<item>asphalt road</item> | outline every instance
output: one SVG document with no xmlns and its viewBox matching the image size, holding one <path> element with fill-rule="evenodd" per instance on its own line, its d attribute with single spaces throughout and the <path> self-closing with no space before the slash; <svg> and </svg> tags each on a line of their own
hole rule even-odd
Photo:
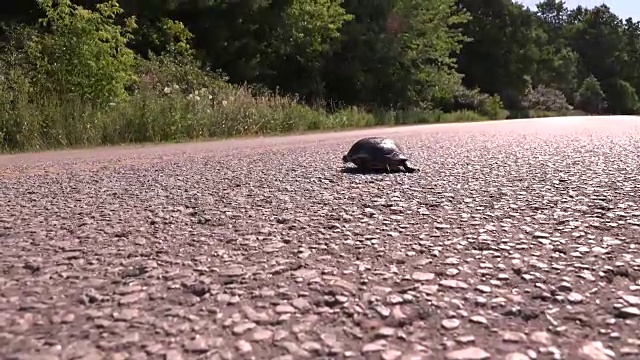
<svg viewBox="0 0 640 360">
<path fill-rule="evenodd" d="M 0 359 L 385 359 L 640 359 L 640 117 L 575 118 L 418 126 L 335 133 L 155 146 L 138 146 L 0 156 Z M 420 173 L 367 175 L 342 173 L 341 157 L 356 139 L 373 134 L 392 137 L 402 145 Z"/>
</svg>

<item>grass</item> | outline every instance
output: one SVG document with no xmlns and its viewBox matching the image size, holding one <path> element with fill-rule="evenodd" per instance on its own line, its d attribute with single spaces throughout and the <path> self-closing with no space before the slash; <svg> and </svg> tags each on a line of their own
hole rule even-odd
<svg viewBox="0 0 640 360">
<path fill-rule="evenodd" d="M 195 141 L 267 135 L 299 134 L 309 132 L 334 131 L 383 126 L 485 121 L 509 118 L 510 113 L 498 107 L 484 115 L 469 110 L 446 113 L 439 111 L 365 111 L 356 107 L 349 107 L 333 112 L 303 105 L 293 97 L 259 90 L 254 87 L 232 85 L 202 70 L 169 63 L 141 62 L 137 72 L 138 80 L 134 89 L 130 89 L 128 96 L 101 107 L 94 101 L 88 101 L 75 97 L 38 91 L 28 76 L 0 77 L 0 153 L 11 153 L 133 144 Z M 529 116 L 560 116 L 552 113 L 536 113 Z"/>
<path fill-rule="evenodd" d="M 415 111 L 392 111 L 369 113 L 352 106 L 332 113 L 299 104 L 294 98 L 270 93 L 255 94 L 248 87 L 230 86 L 219 87 L 212 91 L 205 88 L 187 93 L 176 86 L 160 88 L 142 87 L 134 94 L 102 108 L 76 98 L 53 95 L 45 96 L 31 92 L 28 88 L 0 89 L 0 137 L 2 141 L 0 152 L 8 153 L 144 143 L 178 142 L 264 135 L 286 134 L 408 124 L 461 122 L 490 120 L 484 116 L 468 111 L 450 113 Z"/>
</svg>

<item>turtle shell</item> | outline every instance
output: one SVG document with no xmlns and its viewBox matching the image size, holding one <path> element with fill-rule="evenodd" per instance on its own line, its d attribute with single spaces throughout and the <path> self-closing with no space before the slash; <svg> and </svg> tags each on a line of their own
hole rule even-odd
<svg viewBox="0 0 640 360">
<path fill-rule="evenodd" d="M 375 167 L 384 167 L 391 161 L 407 160 L 407 158 L 404 154 L 402 148 L 391 139 L 383 137 L 366 137 L 368 138 L 363 138 L 354 143 L 348 152 L 342 159 L 346 162 L 352 162 L 358 166 L 365 164 Z"/>
</svg>

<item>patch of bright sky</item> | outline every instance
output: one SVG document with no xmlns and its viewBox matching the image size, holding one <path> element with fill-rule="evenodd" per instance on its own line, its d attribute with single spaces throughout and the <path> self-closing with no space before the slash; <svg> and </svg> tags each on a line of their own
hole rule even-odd
<svg viewBox="0 0 640 360">
<path fill-rule="evenodd" d="M 587 8 L 592 8 L 600 5 L 604 3 L 610 8 L 612 12 L 616 14 L 624 20 L 630 17 L 636 21 L 640 21 L 640 1 L 636 0 L 565 0 L 565 7 L 572 9 L 580 5 Z M 535 5 L 541 1 L 537 0 L 516 0 L 514 1 L 523 4 L 531 9 L 535 9 Z"/>
</svg>

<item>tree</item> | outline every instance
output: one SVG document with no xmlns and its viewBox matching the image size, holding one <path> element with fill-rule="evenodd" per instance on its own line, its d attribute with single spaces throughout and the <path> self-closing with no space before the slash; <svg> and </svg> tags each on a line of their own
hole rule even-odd
<svg viewBox="0 0 640 360">
<path fill-rule="evenodd" d="M 33 40 L 40 56 L 33 59 L 38 65 L 41 77 L 39 84 L 49 92 L 67 96 L 76 96 L 103 105 L 112 102 L 125 95 L 125 87 L 134 80 L 134 71 L 135 59 L 133 51 L 128 48 L 127 44 L 131 37 L 130 31 L 135 27 L 135 22 L 130 18 L 125 21 L 125 26 L 116 25 L 116 17 L 123 12 L 116 0 L 110 0 L 97 4 L 96 11 L 91 11 L 79 6 L 72 4 L 70 0 L 38 0 L 38 4 L 44 11 L 46 15 L 39 23 L 50 31 Z"/>
<path fill-rule="evenodd" d="M 580 77 L 585 79 L 590 73 L 599 79 L 620 78 L 624 56 L 624 37 L 622 33 L 622 22 L 616 15 L 611 12 L 609 6 L 603 5 L 590 9 L 579 7 L 570 12 L 567 28 L 567 37 L 572 48 L 581 58 Z"/>
<path fill-rule="evenodd" d="M 471 42 L 465 44 L 458 57 L 458 69 L 464 76 L 464 84 L 468 87 L 478 86 L 483 92 L 500 95 L 508 107 L 519 107 L 519 100 L 528 86 L 527 77 L 533 77 L 536 73 L 538 64 L 541 58 L 541 48 L 546 40 L 546 35 L 534 13 L 520 5 L 508 0 L 491 0 L 479 2 L 474 0 L 458 0 L 458 6 L 465 8 L 471 15 L 473 19 L 463 26 L 464 34 L 472 38 Z"/>
<path fill-rule="evenodd" d="M 592 114 L 600 114 L 606 106 L 605 95 L 601 88 L 600 83 L 595 76 L 591 75 L 585 79 L 582 84 L 576 95 L 576 104 L 577 108 Z"/>
<path fill-rule="evenodd" d="M 564 1 L 558 0 L 544 0 L 536 5 L 536 13 L 539 18 L 541 27 L 543 28 L 546 35 L 546 41 L 541 51 L 542 55 L 537 68 L 537 72 L 535 76 L 535 82 L 539 85 L 549 86 L 561 90 L 567 100 L 572 103 L 578 82 L 578 70 L 580 59 L 579 55 L 573 51 L 569 45 L 566 34 L 567 24 L 567 19 L 570 12 L 566 7 Z"/>
<path fill-rule="evenodd" d="M 343 100 L 347 104 L 394 108 L 428 107 L 443 97 L 451 96 L 460 83 L 460 76 L 456 71 L 455 56 L 459 50 L 464 38 L 457 26 L 468 20 L 466 13 L 456 10 L 454 0 L 427 0 L 423 1 L 405 0 L 372 3 L 353 0 L 346 0 L 345 5 L 348 12 L 356 17 L 343 28 L 340 49 L 331 56 L 324 71 L 329 97 Z"/>
<path fill-rule="evenodd" d="M 610 113 L 617 114 L 625 114 L 629 115 L 638 114 L 640 110 L 640 103 L 635 89 L 626 81 L 619 79 L 607 79 L 602 85 L 607 101 L 607 108 Z"/>
</svg>

